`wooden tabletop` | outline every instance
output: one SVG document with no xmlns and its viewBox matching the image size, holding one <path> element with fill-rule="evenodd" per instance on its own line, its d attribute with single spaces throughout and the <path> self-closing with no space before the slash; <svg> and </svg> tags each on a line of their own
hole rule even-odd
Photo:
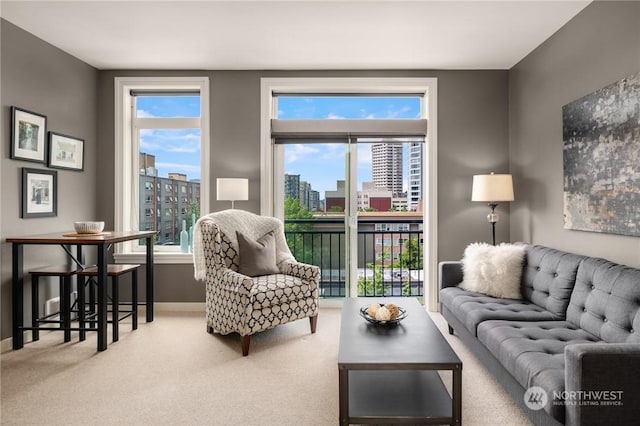
<svg viewBox="0 0 640 426">
<path fill-rule="evenodd" d="M 82 245 L 92 245 L 109 244 L 149 237 L 155 235 L 157 231 L 108 231 L 97 235 L 93 234 L 79 234 L 72 236 L 73 230 L 53 233 L 21 236 L 5 238 L 7 243 L 34 244 L 59 244 Z"/>
</svg>

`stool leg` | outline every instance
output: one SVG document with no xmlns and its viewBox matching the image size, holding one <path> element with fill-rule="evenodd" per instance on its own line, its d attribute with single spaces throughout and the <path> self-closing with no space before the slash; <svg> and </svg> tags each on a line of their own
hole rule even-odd
<svg viewBox="0 0 640 426">
<path fill-rule="evenodd" d="M 78 309 L 78 322 L 80 330 L 79 333 L 79 341 L 84 341 L 86 338 L 86 331 L 84 331 L 85 323 L 85 282 L 84 277 L 78 276 L 77 279 L 77 283 L 78 299 L 77 303 Z"/>
<path fill-rule="evenodd" d="M 60 314 L 61 318 L 61 326 L 64 330 L 64 341 L 68 343 L 71 339 L 71 333 L 70 326 L 71 328 L 70 315 L 70 276 L 66 276 L 61 278 L 62 281 L 61 304 Z"/>
<path fill-rule="evenodd" d="M 96 319 L 94 315 L 96 312 L 95 308 L 96 304 L 96 291 L 95 285 L 96 287 L 97 283 L 95 283 L 93 279 L 89 279 L 88 281 L 89 285 L 89 291 L 90 307 L 89 311 L 92 316 L 94 320 Z M 97 324 L 95 320 L 90 322 L 90 327 L 92 328 L 96 328 Z"/>
<path fill-rule="evenodd" d="M 31 279 L 32 289 L 32 327 L 35 327 L 32 331 L 32 341 L 39 341 L 39 331 L 38 329 L 39 325 L 38 321 L 39 315 L 39 277 L 36 275 L 32 275 Z"/>
<path fill-rule="evenodd" d="M 136 330 L 138 323 L 138 312 L 137 289 L 137 269 L 132 270 L 132 330 Z"/>
<path fill-rule="evenodd" d="M 119 285 L 118 275 L 112 277 L 112 325 L 113 343 L 119 340 Z"/>
</svg>

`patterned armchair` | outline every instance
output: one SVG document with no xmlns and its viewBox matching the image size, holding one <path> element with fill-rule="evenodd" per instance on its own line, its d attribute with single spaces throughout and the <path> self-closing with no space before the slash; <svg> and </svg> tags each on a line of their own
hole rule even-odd
<svg viewBox="0 0 640 426">
<path fill-rule="evenodd" d="M 261 216 L 241 210 L 227 210 L 202 217 L 197 223 L 194 230 L 194 250 L 195 278 L 206 282 L 206 311 L 207 331 L 211 333 L 228 334 L 236 331 L 241 337 L 243 357 L 248 355 L 251 335 L 297 319 L 309 317 L 311 333 L 315 333 L 318 313 L 318 286 L 321 270 L 316 266 L 299 263 L 293 257 L 286 243 L 283 223 L 276 218 Z M 271 231 L 275 234 L 277 274 L 252 277 L 238 273 L 240 256 L 236 232 L 240 232 L 255 241 Z"/>
</svg>

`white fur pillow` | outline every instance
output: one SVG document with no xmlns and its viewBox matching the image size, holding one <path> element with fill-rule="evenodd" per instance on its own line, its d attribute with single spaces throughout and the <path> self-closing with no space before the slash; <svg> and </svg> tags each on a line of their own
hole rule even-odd
<svg viewBox="0 0 640 426">
<path fill-rule="evenodd" d="M 466 290 L 481 293 L 500 298 L 518 299 L 522 298 L 520 287 L 525 251 L 525 245 L 503 244 L 495 246 L 484 243 L 472 243 L 465 249 L 463 261 L 463 282 L 458 286 Z"/>
</svg>

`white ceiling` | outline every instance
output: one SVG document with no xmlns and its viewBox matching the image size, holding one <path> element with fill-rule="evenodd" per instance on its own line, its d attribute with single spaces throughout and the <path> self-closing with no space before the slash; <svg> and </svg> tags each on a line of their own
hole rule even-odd
<svg viewBox="0 0 640 426">
<path fill-rule="evenodd" d="M 440 1 L 342 1 L 332 0 L 310 1 L 184 1 L 51 1 L 4 1 L 0 3 L 3 18 L 99 69 L 364 69 L 509 69 L 549 37 L 591 2 L 582 0 Z"/>
</svg>

